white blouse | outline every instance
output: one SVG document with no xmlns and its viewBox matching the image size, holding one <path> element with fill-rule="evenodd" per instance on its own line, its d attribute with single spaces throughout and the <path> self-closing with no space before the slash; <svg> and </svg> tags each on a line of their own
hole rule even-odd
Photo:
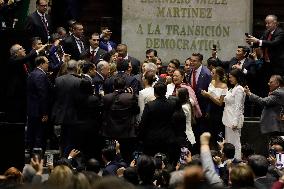
<svg viewBox="0 0 284 189">
<path fill-rule="evenodd" d="M 210 83 L 208 89 L 208 93 L 214 97 L 215 98 L 220 98 L 221 96 L 225 96 L 227 94 L 228 90 L 227 88 L 225 89 L 215 87 L 212 83 Z"/>
<path fill-rule="evenodd" d="M 154 92 L 154 88 L 152 87 L 148 87 L 144 89 L 140 91 L 139 90 L 138 103 L 138 104 L 140 108 L 139 120 L 140 120 L 143 113 L 144 108 L 146 103 L 150 101 L 155 100 Z"/>
<path fill-rule="evenodd" d="M 190 104 L 187 103 L 182 105 L 182 108 L 185 114 L 186 118 L 186 128 L 185 133 L 187 137 L 188 140 L 192 145 L 196 143 L 194 134 L 192 129 L 191 122 L 191 108 Z"/>
<path fill-rule="evenodd" d="M 244 111 L 244 107 L 245 97 L 244 89 L 242 86 L 238 85 L 231 89 L 229 90 L 226 95 L 224 99 L 225 105 L 222 120 L 223 124 L 228 127 L 237 126 L 238 128 L 242 128 L 244 120 L 244 114 L 243 116 Z"/>
</svg>

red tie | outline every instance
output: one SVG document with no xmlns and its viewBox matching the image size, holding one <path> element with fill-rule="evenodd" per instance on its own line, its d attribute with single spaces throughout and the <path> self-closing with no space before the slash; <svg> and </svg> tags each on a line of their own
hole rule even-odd
<svg viewBox="0 0 284 189">
<path fill-rule="evenodd" d="M 28 65 L 27 64 L 23 64 L 23 66 L 24 70 L 27 75 L 29 74 Z"/>
<path fill-rule="evenodd" d="M 196 70 L 193 70 L 192 73 L 192 88 L 195 92 L 196 86 Z"/>
<path fill-rule="evenodd" d="M 41 19 L 42 21 L 45 29 L 47 33 L 48 37 L 49 35 L 48 24 L 43 14 L 41 17 Z"/>
<path fill-rule="evenodd" d="M 268 48 L 265 48 L 264 51 L 264 58 L 265 62 L 270 62 L 268 50 Z M 267 38 L 267 41 L 271 41 L 272 35 L 270 31 L 269 34 Z"/>
</svg>

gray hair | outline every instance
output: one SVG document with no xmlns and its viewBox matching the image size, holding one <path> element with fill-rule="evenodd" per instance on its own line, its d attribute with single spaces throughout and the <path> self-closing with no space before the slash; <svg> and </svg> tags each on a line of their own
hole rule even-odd
<svg viewBox="0 0 284 189">
<path fill-rule="evenodd" d="M 106 61 L 103 60 L 101 61 L 97 64 L 97 71 L 101 71 L 102 70 L 104 66 L 108 65 L 110 64 Z"/>
<path fill-rule="evenodd" d="M 147 63 L 145 66 L 145 72 L 149 71 L 153 71 L 155 74 L 157 71 L 157 65 L 153 63 L 149 62 L 151 63 Z"/>
<path fill-rule="evenodd" d="M 67 68 L 68 72 L 73 71 L 75 71 L 75 73 L 78 68 L 78 62 L 75 60 L 72 59 L 68 61 L 67 64 Z"/>
<path fill-rule="evenodd" d="M 10 55 L 12 56 L 16 56 L 16 55 L 20 48 L 19 49 L 20 45 L 18 44 L 14 44 L 10 49 Z"/>
<path fill-rule="evenodd" d="M 184 181 L 184 170 L 177 170 L 179 171 L 175 171 L 170 174 L 171 175 L 170 177 L 169 184 L 170 188 L 175 188 L 182 185 Z"/>
</svg>

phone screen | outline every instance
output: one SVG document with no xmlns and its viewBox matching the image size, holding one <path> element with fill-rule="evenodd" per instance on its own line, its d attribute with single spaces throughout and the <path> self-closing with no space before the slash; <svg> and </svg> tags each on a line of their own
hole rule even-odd
<svg viewBox="0 0 284 189">
<path fill-rule="evenodd" d="M 284 166 L 284 152 L 280 153 L 277 152 L 276 155 L 276 167 L 279 168 L 283 168 Z"/>
<path fill-rule="evenodd" d="M 186 164 L 187 163 L 186 160 L 187 156 L 190 152 L 188 148 L 187 147 L 183 147 L 182 146 L 181 151 L 179 162 L 182 164 Z"/>
</svg>

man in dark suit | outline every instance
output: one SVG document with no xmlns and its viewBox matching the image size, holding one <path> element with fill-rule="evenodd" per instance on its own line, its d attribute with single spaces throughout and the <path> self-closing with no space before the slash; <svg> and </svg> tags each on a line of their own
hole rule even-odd
<svg viewBox="0 0 284 189">
<path fill-rule="evenodd" d="M 99 34 L 97 33 L 93 33 L 90 38 L 89 41 L 90 47 L 85 50 L 83 57 L 91 62 L 95 64 L 97 64 L 100 59 L 102 59 L 102 58 L 107 51 L 104 50 L 99 47 Z"/>
<path fill-rule="evenodd" d="M 255 80 L 256 70 L 256 66 L 255 61 L 247 57 L 249 56 L 250 51 L 249 47 L 245 46 L 238 46 L 236 53 L 236 56 L 234 57 L 229 61 L 222 61 L 221 65 L 226 69 L 227 73 L 231 73 L 229 72 L 233 69 L 237 69 L 241 70 L 245 77 L 247 84 L 251 86 Z"/>
<path fill-rule="evenodd" d="M 118 56 L 119 58 L 129 60 L 131 62 L 132 68 L 132 74 L 135 75 L 139 73 L 140 73 L 140 61 L 135 58 L 128 55 L 127 49 L 127 45 L 125 44 L 120 44 L 117 46 L 117 50 Z"/>
<path fill-rule="evenodd" d="M 31 153 L 33 148 L 42 148 L 44 153 L 46 146 L 46 140 L 47 122 L 49 118 L 50 108 L 51 90 L 51 86 L 46 73 L 48 70 L 48 60 L 45 56 L 40 56 L 35 59 L 35 63 L 37 67 L 31 72 L 27 80 L 27 114 L 28 118 L 27 129 L 27 147 Z"/>
<path fill-rule="evenodd" d="M 104 119 L 105 124 L 103 124 L 102 130 L 103 136 L 109 139 L 114 140 L 114 139 L 119 141 L 121 148 L 121 154 L 124 160 L 128 163 L 132 162 L 131 156 L 135 149 L 136 129 L 136 125 L 137 121 L 136 118 L 140 111 L 138 104 L 138 100 L 135 94 L 131 93 L 131 91 L 126 90 L 126 81 L 124 77 L 115 76 L 113 85 L 114 89 L 113 93 L 106 94 L 103 98 L 104 110 Z"/>
<path fill-rule="evenodd" d="M 190 84 L 195 93 L 202 113 L 202 117 L 198 118 L 196 121 L 198 126 L 194 127 L 194 132 L 196 136 L 196 138 L 199 138 L 202 133 L 208 131 L 209 131 L 208 125 L 205 118 L 208 108 L 208 99 L 204 97 L 201 93 L 201 89 L 207 91 L 210 83 L 212 79 L 211 73 L 209 69 L 206 66 L 202 65 L 203 57 L 203 55 L 199 53 L 193 53 L 190 58 L 190 65 L 192 69 L 191 70 L 188 77 L 190 78 Z M 197 143 L 196 147 L 198 148 L 199 151 L 199 146 L 198 142 L 199 142 L 197 139 Z"/>
<path fill-rule="evenodd" d="M 65 39 L 62 43 L 64 52 L 71 55 L 71 59 L 77 60 L 81 59 L 84 53 L 87 48 L 83 39 L 84 28 L 82 24 L 78 22 L 77 22 L 73 24 L 73 31 L 71 35 L 65 38 Z"/>
<path fill-rule="evenodd" d="M 165 153 L 169 159 L 172 164 L 175 159 L 175 150 L 178 149 L 176 145 L 176 139 L 174 125 L 172 119 L 176 107 L 175 102 L 168 99 L 165 96 L 167 89 L 167 85 L 159 81 L 154 87 L 154 92 L 156 99 L 147 103 L 146 103 L 141 119 L 139 127 L 140 129 L 140 138 L 143 142 L 144 146 L 144 150 L 143 152 L 147 155 L 153 156 L 159 152 Z"/>
<path fill-rule="evenodd" d="M 105 80 L 108 78 L 110 72 L 110 68 L 109 63 L 103 60 L 97 64 L 97 74 L 93 77 L 93 81 L 95 89 L 95 93 L 98 94 L 104 94 L 104 88 L 103 88 Z"/>
<path fill-rule="evenodd" d="M 104 88 L 104 93 L 106 94 L 111 93 L 114 91 L 113 86 L 115 77 L 121 77 L 125 78 L 126 82 L 126 88 L 131 87 L 134 93 L 134 94 L 138 94 L 139 90 L 138 89 L 138 82 L 136 78 L 127 74 L 126 73 L 125 71 L 127 70 L 129 65 L 128 66 L 128 61 L 123 59 L 117 61 L 117 74 L 105 80 L 103 88 Z"/>
<path fill-rule="evenodd" d="M 40 37 L 43 43 L 47 43 L 51 34 L 51 21 L 49 15 L 46 14 L 48 8 L 48 4 L 47 0 L 37 0 L 36 2 L 36 6 L 37 10 L 33 13 L 27 17 L 27 19 L 25 27 L 26 32 L 32 37 Z"/>
<path fill-rule="evenodd" d="M 76 74 L 77 70 L 78 63 L 74 60 L 70 60 L 67 64 L 67 74 L 56 78 L 55 83 L 55 101 L 53 106 L 52 115 L 52 119 L 56 125 L 61 125 L 61 133 L 60 135 L 62 139 L 60 144 L 61 152 L 66 153 L 67 151 L 76 147 L 74 135 L 76 132 L 78 125 L 78 112 L 80 108 L 80 102 L 83 102 L 80 87 L 82 79 Z"/>
<path fill-rule="evenodd" d="M 100 48 L 108 52 L 109 52 L 114 49 L 115 50 L 117 46 L 117 44 L 110 40 L 112 32 L 107 28 L 106 28 L 102 30 L 102 32 L 99 45 Z"/>
<path fill-rule="evenodd" d="M 273 15 L 268 15 L 265 20 L 267 30 L 265 31 L 263 36 L 259 39 L 250 35 L 246 38 L 246 40 L 250 45 L 254 45 L 256 47 L 262 47 L 263 51 L 263 54 L 265 61 L 264 65 L 266 65 L 265 68 L 269 71 L 269 75 L 267 79 L 264 81 L 267 81 L 270 76 L 275 74 L 279 75 L 283 75 L 284 73 L 284 33 L 283 29 L 279 27 L 279 24 L 277 20 L 277 16 Z"/>
<path fill-rule="evenodd" d="M 8 62 L 7 66 L 7 70 L 9 74 L 9 77 L 6 90 L 7 102 L 6 106 L 7 114 L 7 118 L 9 122 L 26 122 L 26 83 L 28 75 L 30 71 L 29 65 L 31 61 L 35 59 L 39 52 L 43 51 L 45 47 L 44 44 L 39 50 L 33 50 L 27 55 L 25 49 L 19 44 L 15 44 L 10 48 L 10 52 L 11 56 Z"/>
</svg>

